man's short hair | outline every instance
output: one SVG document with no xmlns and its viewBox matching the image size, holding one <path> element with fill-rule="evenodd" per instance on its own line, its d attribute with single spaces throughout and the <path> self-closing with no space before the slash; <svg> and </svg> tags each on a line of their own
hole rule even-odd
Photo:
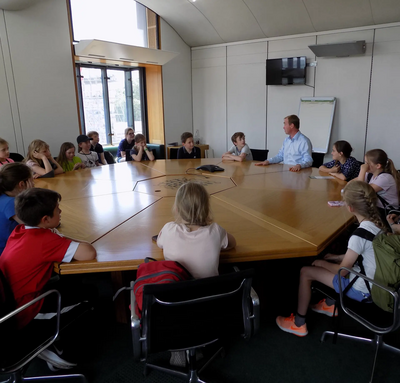
<svg viewBox="0 0 400 383">
<path fill-rule="evenodd" d="M 99 133 L 96 131 L 89 131 L 87 134 L 88 137 L 91 138 L 95 135 L 99 136 Z"/>
<path fill-rule="evenodd" d="M 241 138 L 245 136 L 243 132 L 237 132 L 233 134 L 231 138 L 233 144 L 234 143 L 235 145 L 237 138 Z"/>
<path fill-rule="evenodd" d="M 186 143 L 186 140 L 190 138 L 193 138 L 193 134 L 190 132 L 184 132 L 181 136 L 181 141 L 182 143 Z"/>
<path fill-rule="evenodd" d="M 300 121 L 297 115 L 290 115 L 284 118 L 289 120 L 288 121 L 289 125 L 293 124 L 298 131 L 300 128 Z"/>
<path fill-rule="evenodd" d="M 37 226 L 41 221 L 44 216 L 53 217 L 54 210 L 61 199 L 61 195 L 58 193 L 52 190 L 40 188 L 32 188 L 24 191 L 15 197 L 15 210 L 17 217 L 27 225 L 30 226 Z"/>
</svg>

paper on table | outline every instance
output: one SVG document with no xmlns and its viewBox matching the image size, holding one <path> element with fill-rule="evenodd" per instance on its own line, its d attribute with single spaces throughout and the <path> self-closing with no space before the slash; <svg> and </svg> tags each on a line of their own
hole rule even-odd
<svg viewBox="0 0 400 383">
<path fill-rule="evenodd" d="M 330 176 L 311 176 L 308 178 L 315 179 L 333 179 L 336 177 Z"/>
</svg>

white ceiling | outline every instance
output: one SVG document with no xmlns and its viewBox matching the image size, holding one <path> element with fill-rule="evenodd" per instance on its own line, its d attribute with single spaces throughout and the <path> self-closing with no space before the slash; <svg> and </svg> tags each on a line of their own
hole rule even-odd
<svg viewBox="0 0 400 383">
<path fill-rule="evenodd" d="M 400 22 L 400 0 L 198 0 L 194 2 L 189 0 L 139 0 L 142 4 L 151 9 L 171 25 L 186 43 L 191 47 L 280 36 L 324 31 L 380 24 L 395 22 Z"/>
<path fill-rule="evenodd" d="M 192 47 L 248 40 L 298 34 L 374 25 L 396 22 L 400 22 L 400 0 L 195 0 L 139 0 L 142 4 L 151 9 L 171 25 L 186 43 Z M 7 10 L 21 10 L 42 0 L 0 0 L 0 8 Z"/>
</svg>

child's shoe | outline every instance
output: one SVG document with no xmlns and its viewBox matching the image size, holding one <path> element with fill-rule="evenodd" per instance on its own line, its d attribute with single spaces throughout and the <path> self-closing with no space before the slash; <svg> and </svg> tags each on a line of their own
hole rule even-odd
<svg viewBox="0 0 400 383">
<path fill-rule="evenodd" d="M 318 304 L 312 305 L 309 307 L 315 312 L 329 316 L 329 317 L 338 316 L 338 310 L 336 309 L 334 313 L 334 311 L 335 305 L 328 306 L 326 303 L 326 299 L 322 299 Z"/>
<path fill-rule="evenodd" d="M 291 333 L 297 336 L 302 337 L 307 336 L 308 332 L 306 324 L 303 325 L 299 327 L 294 323 L 295 317 L 292 313 L 290 317 L 285 317 L 279 316 L 276 318 L 276 322 L 279 328 L 284 331 L 290 333 Z"/>
</svg>

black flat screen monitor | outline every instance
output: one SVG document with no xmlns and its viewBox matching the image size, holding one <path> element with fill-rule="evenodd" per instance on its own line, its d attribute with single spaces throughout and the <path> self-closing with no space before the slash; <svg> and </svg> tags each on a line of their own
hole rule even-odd
<svg viewBox="0 0 400 383">
<path fill-rule="evenodd" d="M 300 85 L 306 83 L 306 67 L 307 65 L 305 56 L 301 57 L 284 58 L 274 59 L 270 59 L 266 60 L 266 85 Z"/>
</svg>

